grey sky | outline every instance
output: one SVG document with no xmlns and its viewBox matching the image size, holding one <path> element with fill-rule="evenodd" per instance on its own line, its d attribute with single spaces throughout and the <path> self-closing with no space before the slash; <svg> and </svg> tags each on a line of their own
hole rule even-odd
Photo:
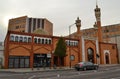
<svg viewBox="0 0 120 79">
<path fill-rule="evenodd" d="M 78 15 L 82 22 L 82 26 L 81 27 L 82 29 L 89 28 L 93 27 L 94 21 L 95 23 L 94 9 L 96 6 L 96 0 L 0 0 L 0 41 L 4 41 L 5 36 L 7 31 L 7 27 L 8 23 L 7 24 L 8 19 L 22 16 L 26 15 L 29 17 L 42 18 L 46 18 L 53 23 L 54 33 L 55 36 L 61 36 L 68 35 L 68 29 L 69 25 L 73 24 L 77 17 L 78 17 Z M 101 9 L 101 15 L 102 25 L 107 25 L 116 24 L 120 23 L 120 0 L 98 0 L 98 4 Z M 72 28 L 72 32 L 76 31 L 76 27 L 74 25 Z"/>
</svg>

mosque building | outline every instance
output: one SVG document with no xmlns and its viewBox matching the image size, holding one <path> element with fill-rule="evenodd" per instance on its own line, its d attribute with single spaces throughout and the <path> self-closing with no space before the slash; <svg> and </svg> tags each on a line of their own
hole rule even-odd
<svg viewBox="0 0 120 79">
<path fill-rule="evenodd" d="M 58 67 L 59 63 L 59 61 L 57 57 L 54 54 L 54 50 L 55 52 L 56 45 L 60 37 L 56 36 L 53 36 L 53 25 L 50 21 L 45 18 L 31 18 L 26 16 L 22 16 L 24 17 L 14 18 L 9 20 L 8 30 L 4 43 L 4 68 L 33 68 L 38 67 L 38 63 L 39 65 L 39 67 L 43 67 L 44 64 L 46 64 L 46 67 L 53 67 L 55 63 Z M 98 64 L 118 64 L 119 60 L 118 54 L 118 50 L 117 43 L 112 43 L 106 42 L 104 38 L 103 37 L 104 34 L 103 33 L 101 25 L 101 13 L 100 9 L 97 4 L 95 10 L 95 13 L 96 21 L 93 28 L 92 29 L 93 34 L 87 36 L 85 34 L 87 30 L 81 30 L 81 21 L 78 17 L 75 23 L 77 30 L 76 32 L 69 35 L 65 37 L 64 38 L 67 47 L 66 54 L 67 54 L 62 60 L 62 66 L 66 67 L 69 66 L 73 66 L 77 63 L 83 61 L 89 61 Z"/>
</svg>

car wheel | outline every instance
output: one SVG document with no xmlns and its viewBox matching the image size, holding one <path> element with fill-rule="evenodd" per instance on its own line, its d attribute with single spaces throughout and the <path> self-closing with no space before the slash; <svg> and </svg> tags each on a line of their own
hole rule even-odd
<svg viewBox="0 0 120 79">
<path fill-rule="evenodd" d="M 98 67 L 95 67 L 95 70 L 98 70 Z"/>
<path fill-rule="evenodd" d="M 84 67 L 83 70 L 86 71 L 86 67 Z"/>
</svg>

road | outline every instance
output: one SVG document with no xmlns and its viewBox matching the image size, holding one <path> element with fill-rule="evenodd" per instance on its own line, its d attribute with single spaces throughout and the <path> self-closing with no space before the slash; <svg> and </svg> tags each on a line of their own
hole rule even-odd
<svg viewBox="0 0 120 79">
<path fill-rule="evenodd" d="M 103 67 L 98 70 L 94 70 L 80 71 L 73 70 L 53 71 L 43 72 L 45 71 L 41 72 L 37 72 L 23 73 L 5 72 L 0 72 L 0 79 L 120 79 L 120 66 L 112 66 L 110 67 Z"/>
</svg>

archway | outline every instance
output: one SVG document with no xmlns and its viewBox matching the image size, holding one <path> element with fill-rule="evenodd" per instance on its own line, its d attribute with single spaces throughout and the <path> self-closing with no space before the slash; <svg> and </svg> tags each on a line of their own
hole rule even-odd
<svg viewBox="0 0 120 79">
<path fill-rule="evenodd" d="M 87 53 L 88 57 L 88 61 L 92 62 L 93 64 L 94 62 L 94 52 L 92 48 L 88 48 Z"/>
<path fill-rule="evenodd" d="M 109 54 L 107 53 L 105 53 L 105 60 L 106 64 L 107 64 L 111 63 L 109 61 Z"/>
</svg>

